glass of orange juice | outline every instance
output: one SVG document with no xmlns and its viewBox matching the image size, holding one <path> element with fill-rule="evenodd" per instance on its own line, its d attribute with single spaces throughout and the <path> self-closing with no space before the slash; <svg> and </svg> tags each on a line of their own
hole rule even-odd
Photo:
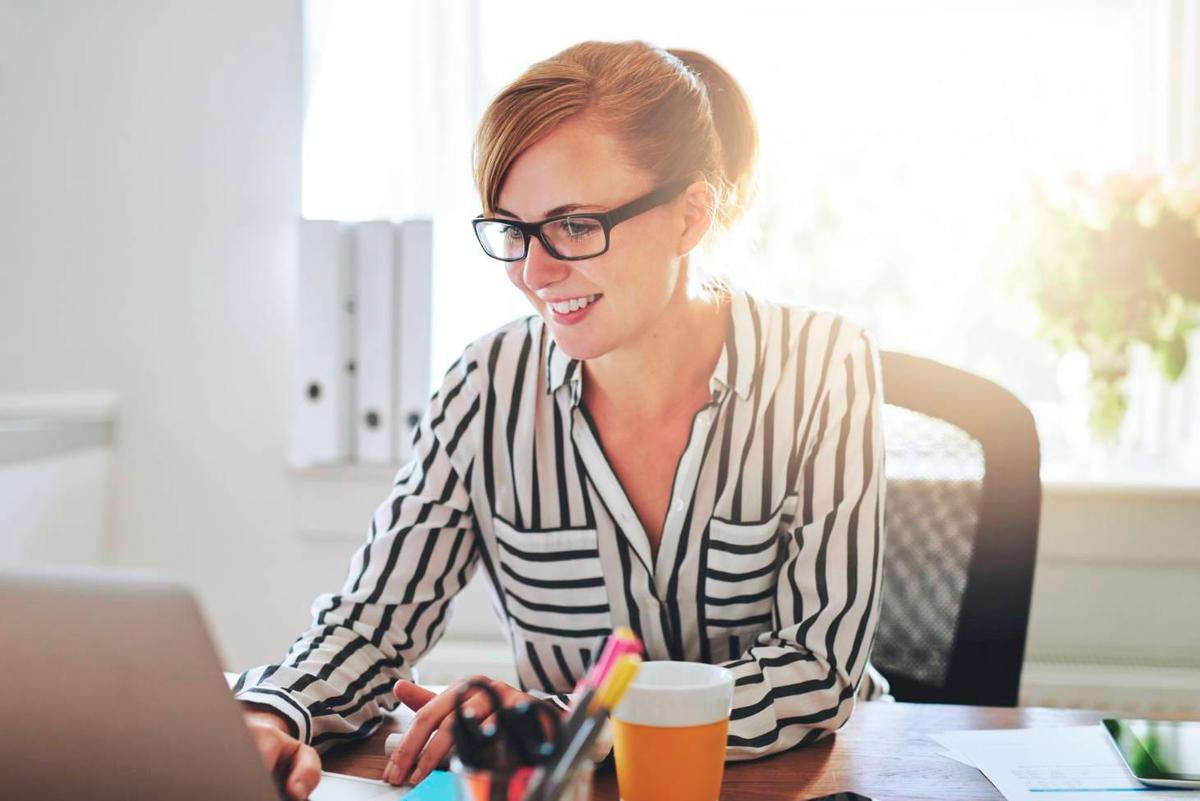
<svg viewBox="0 0 1200 801">
<path fill-rule="evenodd" d="M 654 661 L 644 663 L 612 716 L 612 731 L 619 791 L 622 801 L 717 801 L 722 781 L 728 728 L 735 677 L 727 668 L 694 662 Z"/>
</svg>

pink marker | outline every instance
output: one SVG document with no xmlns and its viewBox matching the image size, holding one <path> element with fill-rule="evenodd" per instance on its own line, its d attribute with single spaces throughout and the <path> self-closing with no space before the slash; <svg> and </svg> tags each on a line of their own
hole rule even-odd
<svg viewBox="0 0 1200 801">
<path fill-rule="evenodd" d="M 575 691 L 578 692 L 587 688 L 598 688 L 603 682 L 619 658 L 627 654 L 634 654 L 641 655 L 643 650 L 640 640 L 627 628 L 621 628 L 614 631 L 609 638 L 601 655 L 588 672 L 576 686 Z"/>
</svg>

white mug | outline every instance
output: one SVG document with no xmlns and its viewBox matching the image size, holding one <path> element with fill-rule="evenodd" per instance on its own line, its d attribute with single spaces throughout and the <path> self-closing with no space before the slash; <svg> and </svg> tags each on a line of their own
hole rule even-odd
<svg viewBox="0 0 1200 801">
<path fill-rule="evenodd" d="M 734 673 L 720 666 L 689 662 L 654 661 L 644 663 L 611 717 L 619 791 L 622 801 L 717 801 L 723 776 L 727 733 L 734 686 Z"/>
</svg>

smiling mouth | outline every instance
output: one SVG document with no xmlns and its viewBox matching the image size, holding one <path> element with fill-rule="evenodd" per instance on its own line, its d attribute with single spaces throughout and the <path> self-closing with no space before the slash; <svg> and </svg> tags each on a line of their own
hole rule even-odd
<svg viewBox="0 0 1200 801">
<path fill-rule="evenodd" d="M 602 297 L 602 294 L 591 294 L 593 295 L 583 296 L 565 301 L 555 302 L 546 302 L 547 307 L 558 314 L 565 315 L 580 311 L 588 307 Z"/>
</svg>

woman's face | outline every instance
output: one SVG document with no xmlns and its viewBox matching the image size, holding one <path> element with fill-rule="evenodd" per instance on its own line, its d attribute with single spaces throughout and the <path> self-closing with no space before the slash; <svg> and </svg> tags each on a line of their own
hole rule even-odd
<svg viewBox="0 0 1200 801">
<path fill-rule="evenodd" d="M 525 260 L 507 263 L 509 280 L 526 295 L 537 312 L 543 317 L 559 347 L 574 358 L 593 359 L 631 342 L 650 327 L 674 298 L 684 299 L 680 258 L 686 224 L 679 199 L 627 220 L 611 230 L 609 251 L 588 260 L 564 261 L 550 255 L 539 240 L 531 238 Z M 614 208 L 656 188 L 652 177 L 626 164 L 614 138 L 582 115 L 566 121 L 518 157 L 509 171 L 498 198 L 496 216 L 534 222 L 571 211 L 600 212 Z M 564 313 L 553 309 L 552 304 L 588 299 L 585 307 Z"/>
</svg>

